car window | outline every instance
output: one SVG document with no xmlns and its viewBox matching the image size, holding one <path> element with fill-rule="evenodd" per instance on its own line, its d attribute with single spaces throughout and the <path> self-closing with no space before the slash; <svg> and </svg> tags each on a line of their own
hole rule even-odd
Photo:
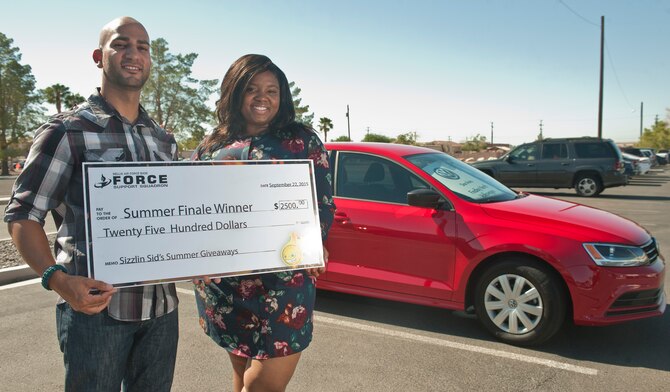
<svg viewBox="0 0 670 392">
<path fill-rule="evenodd" d="M 412 190 L 420 188 L 429 188 L 428 184 L 417 176 L 398 164 L 387 159 L 372 155 L 359 153 L 339 152 L 335 180 L 335 196 L 386 202 L 407 204 L 407 193 Z"/>
<path fill-rule="evenodd" d="M 535 160 L 539 158 L 539 149 L 537 144 L 529 144 L 520 146 L 511 152 L 510 151 L 510 156 L 516 160 L 524 160 L 522 161 L 531 160 Z"/>
<path fill-rule="evenodd" d="M 568 156 L 567 145 L 563 143 L 544 143 L 542 151 L 542 159 L 566 159 Z"/>
<path fill-rule="evenodd" d="M 574 144 L 576 156 L 579 158 L 610 158 L 616 155 L 612 149 L 607 143 L 593 142 L 587 142 L 583 143 L 576 143 Z"/>
<path fill-rule="evenodd" d="M 409 161 L 441 183 L 459 197 L 472 202 L 486 203 L 513 200 L 518 196 L 514 192 L 483 172 L 444 153 L 426 153 L 404 157 Z"/>
</svg>

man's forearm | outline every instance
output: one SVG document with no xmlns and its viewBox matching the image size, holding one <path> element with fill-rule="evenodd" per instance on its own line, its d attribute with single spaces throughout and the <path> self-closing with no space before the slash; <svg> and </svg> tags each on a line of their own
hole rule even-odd
<svg viewBox="0 0 670 392">
<path fill-rule="evenodd" d="M 56 263 L 53 255 L 45 232 L 43 228 L 39 223 L 29 220 L 20 220 L 8 223 L 8 231 L 15 245 L 23 259 L 34 271 L 40 275 L 49 267 Z"/>
</svg>

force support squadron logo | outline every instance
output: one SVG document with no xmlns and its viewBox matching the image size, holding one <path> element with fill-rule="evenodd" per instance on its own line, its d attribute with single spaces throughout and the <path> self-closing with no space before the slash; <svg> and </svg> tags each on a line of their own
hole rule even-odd
<svg viewBox="0 0 670 392">
<path fill-rule="evenodd" d="M 112 181 L 111 179 L 107 179 L 104 175 L 101 175 L 101 179 L 100 182 L 95 183 L 94 186 L 96 188 L 103 188 L 109 185 Z"/>
</svg>

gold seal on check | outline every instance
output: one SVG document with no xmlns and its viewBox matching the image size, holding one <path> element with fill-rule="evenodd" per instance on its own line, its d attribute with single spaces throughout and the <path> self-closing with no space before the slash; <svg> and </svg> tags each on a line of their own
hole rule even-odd
<svg viewBox="0 0 670 392">
<path fill-rule="evenodd" d="M 281 254 L 281 258 L 283 262 L 287 265 L 292 267 L 298 265 L 302 260 L 302 252 L 298 244 L 297 237 L 296 233 L 291 233 L 290 240 L 282 247 Z"/>
</svg>

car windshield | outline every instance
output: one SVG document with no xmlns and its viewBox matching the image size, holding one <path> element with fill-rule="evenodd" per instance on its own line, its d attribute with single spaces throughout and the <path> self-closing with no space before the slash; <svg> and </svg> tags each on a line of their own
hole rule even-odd
<svg viewBox="0 0 670 392">
<path fill-rule="evenodd" d="M 451 191 L 461 198 L 472 202 L 481 203 L 486 203 L 512 200 L 518 197 L 516 193 L 481 171 L 466 164 L 444 153 L 423 153 L 404 157 L 409 161 L 432 177 L 436 179 Z"/>
</svg>

